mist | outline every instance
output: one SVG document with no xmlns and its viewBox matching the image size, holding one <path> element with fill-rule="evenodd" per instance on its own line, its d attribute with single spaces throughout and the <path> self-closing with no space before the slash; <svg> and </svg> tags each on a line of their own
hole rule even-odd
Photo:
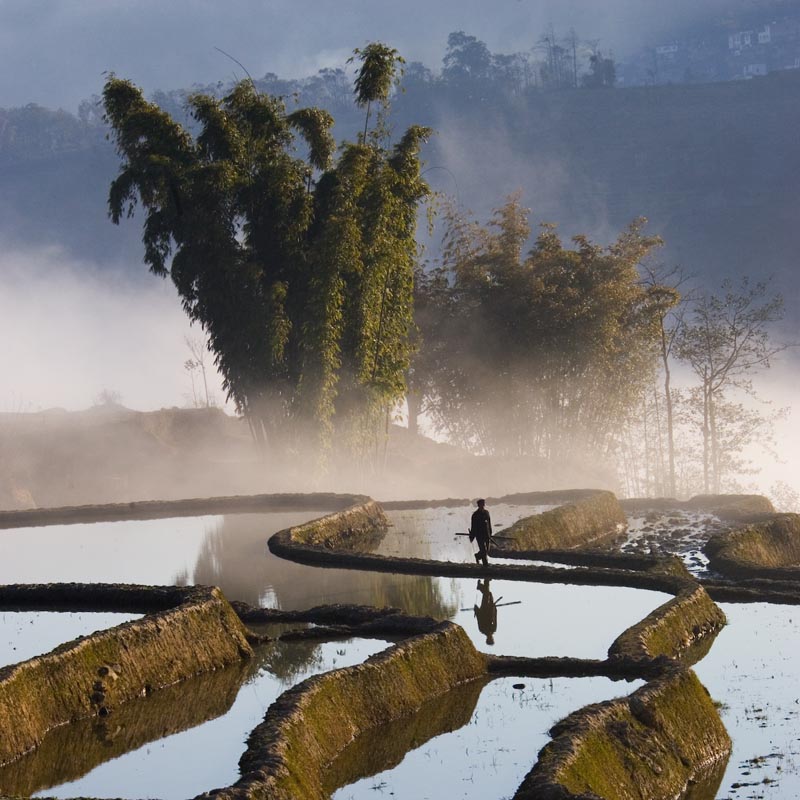
<svg viewBox="0 0 800 800">
<path fill-rule="evenodd" d="M 171 282 L 159 279 L 134 284 L 124 281 L 116 271 L 104 272 L 101 266 L 69 259 L 58 247 L 16 249 L 8 246 L 0 248 L 0 273 L 3 277 L 0 310 L 3 347 L 0 353 L 0 412 L 31 412 L 55 407 L 80 411 L 111 397 L 123 405 L 140 410 L 194 406 L 190 377 L 183 365 L 192 356 L 185 340 L 202 336 L 197 328 L 190 325 Z M 220 378 L 208 356 L 209 393 L 219 406 L 224 402 Z"/>
</svg>

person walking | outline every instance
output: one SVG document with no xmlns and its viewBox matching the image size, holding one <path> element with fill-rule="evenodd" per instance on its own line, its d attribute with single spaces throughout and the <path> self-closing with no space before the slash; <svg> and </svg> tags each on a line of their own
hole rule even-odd
<svg viewBox="0 0 800 800">
<path fill-rule="evenodd" d="M 480 563 L 482 562 L 484 566 L 488 566 L 488 550 L 490 542 L 492 529 L 490 515 L 486 508 L 484 499 L 477 499 L 477 510 L 472 514 L 470 528 L 470 540 L 476 540 L 479 549 L 475 557 L 476 562 Z"/>
</svg>

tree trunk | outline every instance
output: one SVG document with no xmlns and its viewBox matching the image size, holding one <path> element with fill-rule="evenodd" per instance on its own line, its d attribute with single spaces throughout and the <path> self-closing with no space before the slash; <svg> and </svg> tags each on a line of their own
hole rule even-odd
<svg viewBox="0 0 800 800">
<path fill-rule="evenodd" d="M 676 497 L 675 456 L 674 440 L 673 407 L 671 392 L 671 376 L 669 365 L 667 342 L 662 319 L 661 336 L 662 361 L 664 369 L 664 388 L 666 411 L 668 458 L 668 492 L 671 497 Z"/>
</svg>

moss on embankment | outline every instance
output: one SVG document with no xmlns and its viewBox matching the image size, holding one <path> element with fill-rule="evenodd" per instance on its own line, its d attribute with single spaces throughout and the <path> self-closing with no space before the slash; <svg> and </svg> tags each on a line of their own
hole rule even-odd
<svg viewBox="0 0 800 800">
<path fill-rule="evenodd" d="M 540 752 L 538 761 L 515 795 L 515 800 L 566 800 L 570 798 L 604 798 L 608 800 L 661 800 L 680 796 L 688 785 L 720 779 L 717 767 L 730 756 L 731 743 L 710 696 L 691 670 L 680 670 L 649 683 L 629 697 L 589 706 L 569 716 L 550 731 L 554 739 Z M 713 787 L 709 787 L 708 797 L 714 797 Z"/>
<path fill-rule="evenodd" d="M 0 669 L 0 764 L 7 763 L 36 747 L 50 729 L 81 718 L 105 714 L 119 704 L 198 674 L 229 665 L 253 654 L 242 624 L 220 591 L 215 588 L 196 587 L 185 590 L 174 590 L 183 600 L 178 606 L 64 644 L 47 654 Z M 77 597 L 81 589 L 73 584 L 71 590 Z M 113 587 L 117 593 L 124 593 L 124 587 Z"/>
<path fill-rule="evenodd" d="M 444 622 L 435 631 L 411 638 L 357 665 L 310 678 L 282 695 L 271 707 L 264 722 L 251 733 L 246 751 L 240 762 L 241 779 L 232 787 L 220 791 L 220 796 L 245 798 L 269 797 L 273 800 L 320 800 L 329 796 L 322 784 L 323 771 L 356 737 L 368 734 L 388 722 L 413 714 L 427 702 L 458 686 L 483 677 L 486 673 L 486 659 L 477 652 L 460 626 Z"/>
<path fill-rule="evenodd" d="M 692 661 L 692 654 L 699 655 L 695 647 L 712 639 L 726 623 L 725 615 L 711 599 L 701 586 L 690 584 L 674 598 L 656 609 L 644 619 L 622 633 L 609 648 L 609 658 L 652 659 L 664 656 L 671 658 L 683 658 L 687 661 Z"/>
<path fill-rule="evenodd" d="M 76 780 L 100 765 L 162 738 L 194 727 L 224 714 L 231 708 L 243 683 L 252 673 L 252 662 L 240 662 L 227 668 L 197 676 L 178 685 L 167 687 L 146 698 L 123 704 L 109 716 L 87 718 L 58 728 L 48 733 L 36 750 L 0 769 L 0 794 L 27 797 L 53 786 Z"/>
<path fill-rule="evenodd" d="M 583 493 L 574 501 L 542 513 L 524 518 L 502 531 L 502 535 L 512 539 L 503 541 L 503 549 L 516 550 L 536 550 L 559 549 L 567 550 L 601 542 L 606 542 L 617 537 L 626 524 L 627 518 L 615 495 L 609 491 Z"/>
<path fill-rule="evenodd" d="M 755 524 L 733 531 L 713 536 L 706 545 L 704 551 L 708 558 L 710 568 L 727 576 L 738 578 L 762 578 L 770 580 L 800 580 L 800 514 L 780 514 L 765 522 Z"/>
</svg>

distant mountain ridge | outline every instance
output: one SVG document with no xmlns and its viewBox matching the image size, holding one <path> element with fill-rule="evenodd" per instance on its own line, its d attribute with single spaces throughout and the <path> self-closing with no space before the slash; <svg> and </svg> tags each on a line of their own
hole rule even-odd
<svg viewBox="0 0 800 800">
<path fill-rule="evenodd" d="M 795 135 L 800 125 L 800 69 L 745 81 L 705 84 L 504 93 L 485 84 L 447 85 L 439 82 L 411 81 L 405 94 L 397 96 L 391 123 L 399 131 L 412 122 L 433 126 L 437 132 L 425 154 L 429 167 L 426 177 L 436 189 L 456 195 L 459 202 L 483 218 L 511 192 L 521 187 L 525 203 L 533 208 L 532 219 L 558 222 L 565 235 L 581 232 L 606 243 L 635 216 L 648 216 L 651 230 L 664 236 L 663 261 L 680 264 L 713 286 L 725 277 L 746 274 L 759 277 L 774 274 L 793 314 L 800 305 L 800 279 L 794 264 L 800 248 L 800 233 L 794 201 L 800 157 Z M 78 117 L 33 106 L 0 112 L 0 237 L 9 244 L 59 244 L 68 255 L 138 278 L 146 273 L 141 263 L 140 218 L 116 228 L 107 220 L 107 189 L 117 170 L 118 159 L 97 116 Z M 354 137 L 361 117 L 358 111 L 337 111 L 337 138 Z"/>
</svg>

